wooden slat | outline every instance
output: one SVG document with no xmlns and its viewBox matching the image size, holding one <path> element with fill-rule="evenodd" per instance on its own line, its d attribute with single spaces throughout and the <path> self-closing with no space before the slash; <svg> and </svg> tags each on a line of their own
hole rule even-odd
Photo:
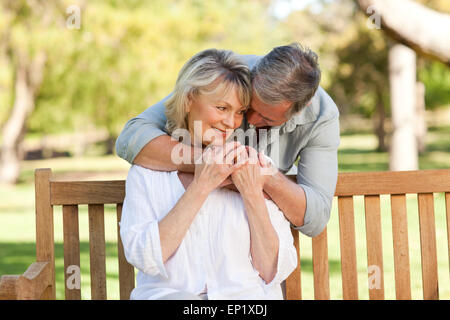
<svg viewBox="0 0 450 320">
<path fill-rule="evenodd" d="M 342 275 L 343 299 L 346 300 L 358 300 L 358 290 L 357 269 L 356 256 L 355 233 L 354 218 L 353 197 L 349 196 L 339 197 L 338 201 L 339 221 L 340 237 L 341 263 Z"/>
<path fill-rule="evenodd" d="M 450 271 L 450 191 L 449 193 L 445 193 L 446 215 L 447 229 L 448 252 L 449 264 L 449 273 Z"/>
<path fill-rule="evenodd" d="M 292 235 L 294 240 L 294 245 L 296 249 L 297 253 L 297 261 L 298 261 L 296 269 L 292 272 L 286 280 L 286 300 L 302 300 L 301 287 L 301 269 L 300 256 L 299 235 L 299 231 L 291 228 Z"/>
<path fill-rule="evenodd" d="M 91 298 L 94 300 L 104 300 L 107 298 L 106 289 L 106 266 L 105 243 L 104 218 L 104 205 L 88 205 L 89 223 L 90 256 L 91 293 Z"/>
<path fill-rule="evenodd" d="M 319 235 L 313 238 L 312 239 L 313 266 L 314 282 L 314 296 L 316 300 L 330 300 L 329 279 L 329 269 L 328 256 L 327 233 L 326 227 L 323 232 Z"/>
<path fill-rule="evenodd" d="M 64 257 L 65 292 L 65 296 L 66 300 L 81 300 L 81 289 L 80 285 L 81 281 L 80 264 L 80 255 L 79 232 L 78 205 L 63 205 L 63 211 Z M 71 270 L 74 268 L 79 268 L 77 269 Z"/>
<path fill-rule="evenodd" d="M 384 275 L 383 266 L 382 243 L 381 214 L 380 216 L 380 195 L 375 195 L 373 196 L 364 196 L 365 210 L 365 217 L 367 249 L 369 280 L 368 286 L 369 290 L 369 296 L 370 300 L 384 300 Z"/>
<path fill-rule="evenodd" d="M 114 180 L 110 181 L 51 181 L 51 205 L 67 205 L 90 204 L 114 204 L 123 202 L 125 195 L 125 180 Z"/>
<path fill-rule="evenodd" d="M 36 262 L 50 262 L 51 281 L 52 285 L 47 288 L 42 296 L 42 300 L 56 300 L 55 281 L 54 237 L 53 208 L 50 203 L 50 189 L 51 169 L 37 169 L 35 172 L 35 197 L 36 219 Z"/>
<path fill-rule="evenodd" d="M 402 193 L 397 195 L 391 195 L 392 228 L 393 240 L 394 261 L 395 277 L 396 299 L 399 300 L 411 300 L 410 266 L 409 256 L 408 233 L 407 215 L 406 204 L 406 196 Z"/>
<path fill-rule="evenodd" d="M 395 194 L 438 192 L 450 192 L 450 169 L 440 169 L 438 170 L 399 171 L 397 172 L 390 171 L 382 172 L 371 172 L 339 173 L 335 194 L 337 196 L 364 195 Z"/>
<path fill-rule="evenodd" d="M 434 201 L 432 193 L 423 193 L 418 195 L 419 218 L 420 228 L 421 249 L 422 265 L 422 272 L 423 294 L 424 300 L 435 300 L 439 299 L 438 284 L 437 258 L 436 243 L 435 221 L 434 218 Z"/>
<path fill-rule="evenodd" d="M 120 300 L 129 300 L 131 292 L 135 286 L 135 274 L 133 266 L 127 262 L 124 252 L 124 250 L 120 235 L 120 228 L 119 223 L 121 220 L 122 208 L 122 204 L 117 204 L 117 223 L 118 245 L 118 252 L 119 274 L 120 296 Z"/>
</svg>

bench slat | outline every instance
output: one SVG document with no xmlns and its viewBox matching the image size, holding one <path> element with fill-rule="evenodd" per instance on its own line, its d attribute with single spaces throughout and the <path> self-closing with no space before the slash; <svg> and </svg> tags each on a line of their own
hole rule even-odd
<svg viewBox="0 0 450 320">
<path fill-rule="evenodd" d="M 449 273 L 450 271 L 450 193 L 445 193 L 446 214 L 447 230 L 448 251 L 449 265 Z"/>
<path fill-rule="evenodd" d="M 286 300 L 302 300 L 301 287 L 301 271 L 299 237 L 299 231 L 291 228 L 292 235 L 294 240 L 294 245 L 297 251 L 297 261 L 298 261 L 296 269 L 292 272 L 286 280 Z"/>
<path fill-rule="evenodd" d="M 313 266 L 314 282 L 314 295 L 316 300 L 330 300 L 329 277 L 328 248 L 327 241 L 327 229 L 325 228 L 323 232 L 317 236 L 312 239 Z"/>
<path fill-rule="evenodd" d="M 123 202 L 125 195 L 125 180 L 113 180 L 111 181 L 51 181 L 51 205 L 58 205 L 101 204 L 114 204 Z"/>
<path fill-rule="evenodd" d="M 54 229 L 53 208 L 50 204 L 51 194 L 50 182 L 51 174 L 51 169 L 35 169 L 35 198 L 36 220 L 36 262 L 51 262 L 51 281 L 52 285 L 46 289 L 41 298 L 44 300 L 52 300 L 56 299 L 55 282 L 55 268 L 54 245 Z"/>
<path fill-rule="evenodd" d="M 106 266 L 105 243 L 104 214 L 104 205 L 93 204 L 88 206 L 89 224 L 90 262 L 91 288 L 91 298 L 94 300 L 104 300 L 107 298 L 106 289 Z"/>
<path fill-rule="evenodd" d="M 369 291 L 369 296 L 370 300 L 384 300 L 384 272 L 383 265 L 382 242 L 381 215 L 380 214 L 380 197 L 379 195 L 372 196 L 364 196 L 365 212 L 366 238 L 367 246 L 368 271 L 370 272 L 368 285 Z"/>
<path fill-rule="evenodd" d="M 80 269 L 80 253 L 79 232 L 78 205 L 65 205 L 61 207 L 63 211 L 64 257 L 64 265 L 65 287 L 65 296 L 66 300 L 81 300 L 81 287 L 78 286 L 81 279 L 77 276 L 81 276 Z M 78 270 L 71 270 L 72 266 L 78 267 Z"/>
<path fill-rule="evenodd" d="M 421 252 L 422 262 L 422 272 L 423 294 L 424 300 L 432 300 L 439 299 L 438 284 L 437 254 L 436 249 L 436 238 L 434 214 L 434 201 L 432 193 L 422 193 L 418 195 L 419 220 L 420 226 Z"/>
<path fill-rule="evenodd" d="M 124 252 L 124 250 L 120 235 L 120 228 L 119 223 L 121 220 L 122 208 L 123 204 L 117 204 L 117 223 L 118 245 L 119 283 L 120 293 L 120 300 L 129 300 L 131 292 L 135 286 L 135 276 L 134 267 L 127 262 Z"/>
<path fill-rule="evenodd" d="M 450 189 L 450 169 L 440 169 L 438 170 L 399 171 L 370 172 L 339 173 L 335 195 L 338 196 L 364 195 L 397 194 L 417 193 L 438 192 L 448 192 Z"/>
<path fill-rule="evenodd" d="M 394 260 L 395 277 L 396 299 L 399 300 L 411 300 L 410 266 L 409 256 L 408 233 L 407 215 L 406 202 L 406 196 L 403 194 L 398 194 L 396 195 L 391 195 L 391 205 L 392 225 Z"/>
<path fill-rule="evenodd" d="M 353 196 L 344 196 L 342 197 L 338 197 L 338 203 L 340 238 L 341 261 L 343 297 L 344 300 L 358 300 L 358 287 L 357 272 L 356 253 L 355 236 L 354 215 Z"/>
</svg>

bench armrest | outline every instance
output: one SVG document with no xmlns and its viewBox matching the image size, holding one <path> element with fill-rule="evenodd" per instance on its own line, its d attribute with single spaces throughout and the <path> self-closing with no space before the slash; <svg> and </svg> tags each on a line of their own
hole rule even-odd
<svg viewBox="0 0 450 320">
<path fill-rule="evenodd" d="M 52 285 L 51 278 L 51 267 L 50 262 L 35 262 L 28 268 L 24 274 L 20 275 L 5 275 L 0 278 L 0 300 L 35 300 L 40 299 L 46 288 Z"/>
</svg>

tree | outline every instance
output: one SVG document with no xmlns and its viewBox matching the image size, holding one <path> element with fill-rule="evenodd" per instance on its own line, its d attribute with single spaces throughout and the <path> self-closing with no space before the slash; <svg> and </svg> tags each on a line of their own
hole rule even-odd
<svg viewBox="0 0 450 320">
<path fill-rule="evenodd" d="M 450 67 L 450 42 L 444 39 L 450 39 L 450 15 L 432 10 L 418 3 L 408 0 L 398 0 L 394 1 L 388 0 L 357 0 L 362 11 L 369 15 L 378 14 L 381 19 L 381 28 L 393 39 L 411 48 L 417 52 L 424 55 L 438 60 Z M 373 7 L 374 11 L 368 9 Z"/>
<path fill-rule="evenodd" d="M 389 76 L 391 103 L 391 109 L 393 129 L 390 148 L 390 170 L 394 171 L 407 170 L 418 170 L 418 146 L 416 136 L 416 123 L 417 119 L 416 114 L 416 53 L 408 47 L 401 44 L 394 44 L 389 51 Z"/>
<path fill-rule="evenodd" d="M 0 40 L 6 61 L 12 66 L 13 90 L 13 101 L 10 114 L 2 129 L 2 138 L 3 142 L 0 151 L 0 182 L 16 183 L 19 173 L 19 163 L 21 151 L 21 145 L 26 129 L 26 123 L 35 106 L 35 99 L 42 84 L 48 49 L 42 42 L 37 41 L 31 36 L 43 31 L 45 32 L 57 23 L 55 12 L 60 9 L 55 1 L 14 1 L 3 1 L 0 7 L 0 14 L 6 22 L 0 36 Z"/>
<path fill-rule="evenodd" d="M 81 10 L 81 29 L 68 29 L 66 24 L 68 17 L 66 10 L 74 1 L 66 0 L 41 1 L 37 0 L 1 1 L 0 8 L 0 104 L 8 106 L 0 109 L 0 121 L 4 123 L 2 137 L 3 158 L 0 162 L 0 171 L 8 174 L 8 178 L 2 181 L 17 182 L 22 140 L 28 133 L 41 137 L 45 135 L 72 132 L 83 132 L 94 127 L 108 130 L 110 147 L 127 120 L 135 116 L 171 92 L 181 66 L 198 51 L 213 47 L 230 49 L 243 54 L 265 54 L 274 46 L 283 42 L 281 33 L 271 32 L 273 26 L 268 18 L 265 0 L 253 0 L 242 2 L 238 0 L 213 0 L 209 1 L 187 0 L 176 1 L 156 0 L 149 1 L 121 0 L 75 1 Z M 28 59 L 28 74 L 36 76 L 32 86 L 26 86 L 28 94 L 14 92 L 18 72 L 19 50 L 23 51 Z M 29 107 L 20 109 L 20 121 L 14 121 L 18 102 L 25 97 Z M 13 131 L 16 138 L 12 138 L 8 131 Z M 71 140 L 71 145 L 80 142 Z"/>
<path fill-rule="evenodd" d="M 420 136 L 418 130 L 425 131 L 419 124 L 425 122 L 417 120 L 422 113 L 416 109 L 423 99 L 422 95 L 418 95 L 417 89 L 421 87 L 416 85 L 416 54 L 413 50 L 421 54 L 438 60 L 450 67 L 450 42 L 443 40 L 450 38 L 450 15 L 431 10 L 417 3 L 407 0 L 392 1 L 380 0 L 357 0 L 360 7 L 367 14 L 374 14 L 379 16 L 381 22 L 380 27 L 394 40 L 399 42 L 391 47 L 389 54 L 389 63 L 391 98 L 391 108 L 393 124 L 393 132 L 390 151 L 390 170 L 418 170 L 418 149 L 421 144 Z M 408 15 L 403 14 L 406 10 Z"/>
</svg>

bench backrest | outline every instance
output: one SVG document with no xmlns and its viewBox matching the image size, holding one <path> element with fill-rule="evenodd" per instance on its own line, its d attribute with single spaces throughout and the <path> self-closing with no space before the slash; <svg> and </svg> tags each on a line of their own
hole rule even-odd
<svg viewBox="0 0 450 320">
<path fill-rule="evenodd" d="M 358 299 L 358 293 L 353 196 L 364 196 L 368 266 L 374 265 L 380 267 L 381 285 L 369 290 L 369 299 L 384 299 L 383 261 L 381 231 L 380 195 L 390 195 L 391 205 L 396 295 L 397 299 L 411 299 L 411 292 L 406 201 L 406 194 L 417 194 L 419 214 L 422 272 L 423 299 L 438 299 L 438 274 L 433 193 L 445 192 L 448 243 L 450 249 L 450 168 L 440 170 L 429 170 L 394 172 L 340 173 L 335 194 L 338 204 L 343 299 Z M 55 299 L 55 286 L 53 206 L 62 206 L 63 215 L 64 271 L 71 266 L 80 266 L 80 253 L 78 205 L 88 205 L 90 258 L 91 295 L 92 299 L 106 299 L 106 265 L 104 211 L 104 204 L 116 204 L 117 223 L 121 218 L 122 203 L 125 195 L 125 181 L 52 181 L 51 169 L 36 169 L 35 174 L 36 202 L 36 250 L 37 262 L 51 261 L 53 287 L 48 287 L 42 298 Z M 315 299 L 330 299 L 327 228 L 321 234 L 312 239 L 314 290 Z M 117 233 L 120 299 L 128 299 L 135 284 L 134 268 L 125 260 L 119 229 Z M 286 299 L 301 299 L 301 270 L 298 232 L 293 231 L 294 241 L 298 254 L 298 267 L 286 281 Z M 65 285 L 65 299 L 81 299 L 81 289 L 70 289 Z M 65 272 L 65 284 L 71 273 Z"/>
</svg>

